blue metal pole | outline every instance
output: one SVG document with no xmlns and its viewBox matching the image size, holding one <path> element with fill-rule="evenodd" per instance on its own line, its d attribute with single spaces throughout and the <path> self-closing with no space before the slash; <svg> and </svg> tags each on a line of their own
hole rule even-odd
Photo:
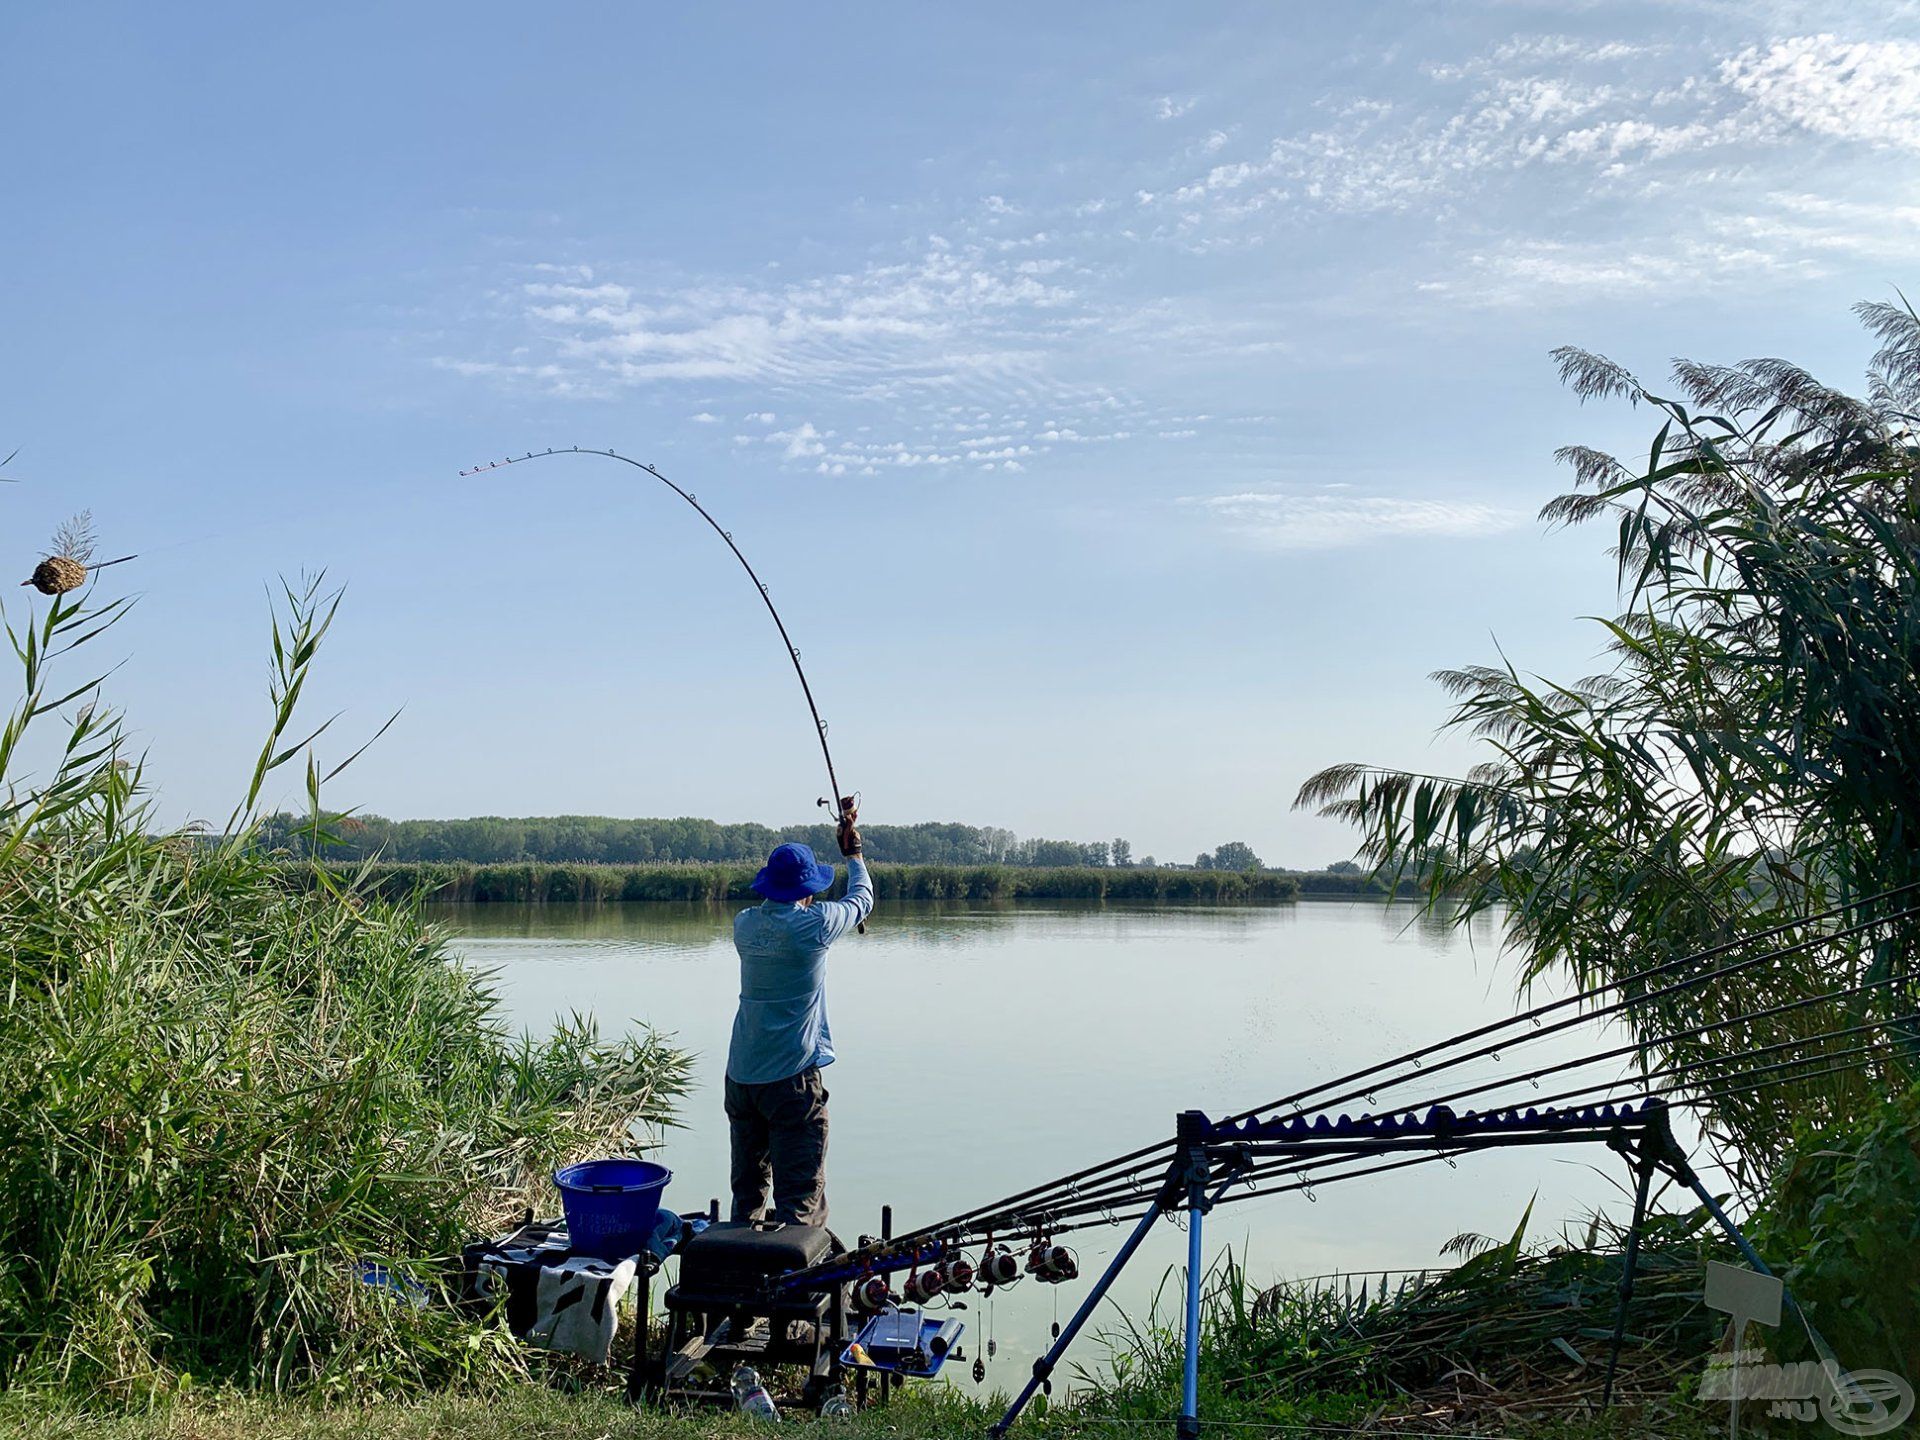
<svg viewBox="0 0 1920 1440">
<path fill-rule="evenodd" d="M 1182 1404 L 1182 1411 L 1176 1425 L 1176 1435 L 1182 1440 L 1190 1440 L 1200 1434 L 1197 1412 L 1200 1341 L 1202 1262 L 1202 1222 L 1205 1200 L 1203 1183 L 1193 1182 L 1189 1185 L 1188 1208 L 1188 1257 Z"/>
<path fill-rule="evenodd" d="M 1684 1166 L 1679 1176 L 1693 1191 L 1747 1261 L 1759 1273 L 1770 1277 L 1773 1273 L 1739 1228 L 1726 1213 L 1690 1166 Z M 1837 1367 L 1837 1359 L 1830 1347 L 1805 1314 L 1791 1290 L 1783 1286 L 1783 1295 L 1786 1305 L 1807 1330 L 1813 1346 L 1822 1359 Z"/>
<path fill-rule="evenodd" d="M 988 1434 L 994 1437 L 1004 1436 L 1033 1396 L 1048 1379 L 1059 1359 L 1096 1308 L 1107 1291 L 1144 1239 L 1163 1207 L 1164 1190 L 1148 1207 L 1101 1277 L 1046 1354 L 1034 1362 L 1032 1375 L 1000 1420 L 990 1427 Z"/>
</svg>

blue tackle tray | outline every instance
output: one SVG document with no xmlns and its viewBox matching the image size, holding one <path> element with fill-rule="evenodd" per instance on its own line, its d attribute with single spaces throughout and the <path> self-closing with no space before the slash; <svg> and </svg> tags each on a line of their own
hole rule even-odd
<svg viewBox="0 0 1920 1440">
<path fill-rule="evenodd" d="M 965 1329 L 964 1322 L 952 1316 L 937 1318 L 921 1314 L 917 1348 L 910 1349 L 896 1343 L 886 1343 L 875 1338 L 883 1334 L 897 1334 L 896 1321 L 911 1318 L 915 1312 L 883 1312 L 868 1321 L 854 1341 L 841 1355 L 842 1364 L 854 1369 L 888 1373 L 910 1378 L 931 1378 L 937 1375 L 948 1358 L 956 1353 Z M 863 1364 L 853 1355 L 856 1346 L 865 1351 L 870 1360 Z M 939 1354 L 933 1353 L 936 1341 L 940 1342 Z"/>
</svg>

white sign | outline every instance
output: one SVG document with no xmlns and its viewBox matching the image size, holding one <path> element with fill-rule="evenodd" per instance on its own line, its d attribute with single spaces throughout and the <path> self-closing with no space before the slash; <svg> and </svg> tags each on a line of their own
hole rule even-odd
<svg viewBox="0 0 1920 1440">
<path fill-rule="evenodd" d="M 1748 1321 L 1776 1328 L 1780 1323 L 1784 1285 L 1779 1278 L 1737 1266 L 1711 1261 L 1706 1266 L 1705 1301 L 1707 1307 L 1732 1315 L 1737 1347 L 1741 1330 Z"/>
</svg>

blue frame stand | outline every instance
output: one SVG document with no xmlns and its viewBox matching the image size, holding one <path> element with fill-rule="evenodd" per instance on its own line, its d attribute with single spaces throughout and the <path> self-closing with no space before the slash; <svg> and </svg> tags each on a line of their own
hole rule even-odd
<svg viewBox="0 0 1920 1440">
<path fill-rule="evenodd" d="M 1178 1440 L 1197 1440 L 1203 1267 L 1202 1220 L 1232 1182 L 1248 1173 L 1256 1159 L 1352 1158 L 1398 1152 L 1453 1154 L 1519 1145 L 1600 1142 L 1632 1162 L 1635 1172 L 1634 1210 L 1623 1250 L 1623 1270 L 1601 1407 L 1611 1403 L 1653 1177 L 1661 1171 L 1691 1189 L 1753 1267 L 1770 1274 L 1757 1253 L 1693 1171 L 1669 1129 L 1667 1103 L 1653 1098 L 1640 1105 L 1455 1113 L 1441 1105 L 1419 1114 L 1329 1118 L 1324 1116 L 1214 1123 L 1197 1110 L 1178 1116 L 1175 1155 L 1153 1199 L 1082 1304 L 1043 1357 L 1034 1362 L 1031 1377 L 988 1435 L 1003 1438 L 1037 1391 L 1048 1388 L 1055 1367 L 1160 1216 L 1184 1210 L 1189 1224 L 1181 1408 L 1174 1425 Z M 1816 1350 L 1826 1359 L 1832 1352 L 1808 1325 Z"/>
<path fill-rule="evenodd" d="M 1198 1383 L 1203 1273 L 1202 1218 L 1212 1207 L 1206 1190 L 1211 1177 L 1211 1163 L 1198 1134 L 1206 1119 L 1198 1112 L 1185 1112 L 1179 1119 L 1180 1159 L 1176 1162 L 1184 1171 L 1188 1233 L 1188 1252 L 1181 1412 L 1176 1421 L 1176 1435 L 1182 1440 L 1196 1440 L 1200 1432 L 1198 1413 Z"/>
<path fill-rule="evenodd" d="M 1037 1392 L 1050 1387 L 1050 1378 L 1059 1361 L 1145 1238 L 1156 1218 L 1185 1207 L 1189 1221 L 1189 1256 L 1185 1313 L 1185 1342 L 1182 1413 L 1175 1424 L 1180 1437 L 1198 1436 L 1197 1400 L 1201 1285 L 1201 1217 L 1212 1203 L 1205 1191 L 1211 1177 L 1211 1163 L 1204 1144 L 1209 1123 L 1200 1111 L 1188 1111 L 1178 1118 L 1179 1151 L 1155 1196 L 1101 1276 L 1046 1353 L 1034 1362 L 1031 1376 L 1005 1412 L 987 1433 L 996 1440 L 1005 1435 Z"/>
</svg>

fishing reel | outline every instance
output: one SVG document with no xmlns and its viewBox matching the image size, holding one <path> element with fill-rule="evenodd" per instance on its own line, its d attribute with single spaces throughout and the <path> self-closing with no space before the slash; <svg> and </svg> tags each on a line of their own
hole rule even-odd
<svg viewBox="0 0 1920 1440">
<path fill-rule="evenodd" d="M 945 1275 L 944 1290 L 950 1294 L 964 1294 L 972 1288 L 976 1275 L 975 1266 L 964 1255 L 956 1253 L 951 1259 L 943 1263 Z"/>
<path fill-rule="evenodd" d="M 855 1283 L 852 1294 L 854 1307 L 864 1314 L 876 1314 L 888 1308 L 894 1302 L 886 1275 L 871 1275 Z"/>
<path fill-rule="evenodd" d="M 1027 1255 L 1026 1273 L 1043 1283 L 1055 1284 L 1075 1280 L 1078 1276 L 1077 1261 L 1073 1251 L 1064 1246 L 1037 1240 Z"/>
<path fill-rule="evenodd" d="M 1007 1246 L 990 1244 L 984 1252 L 977 1270 L 978 1282 L 986 1289 L 1009 1285 L 1019 1278 L 1020 1268 L 1018 1259 Z"/>
<path fill-rule="evenodd" d="M 902 1286 L 902 1297 L 906 1302 L 923 1304 L 941 1294 L 947 1289 L 947 1276 L 944 1266 L 937 1264 L 929 1268 L 911 1273 Z"/>
</svg>

